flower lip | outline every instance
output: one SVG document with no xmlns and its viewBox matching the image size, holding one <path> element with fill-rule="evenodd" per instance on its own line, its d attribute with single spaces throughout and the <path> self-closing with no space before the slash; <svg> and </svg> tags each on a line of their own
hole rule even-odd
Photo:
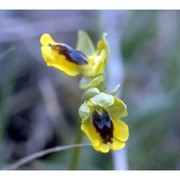
<svg viewBox="0 0 180 180">
<path fill-rule="evenodd" d="M 113 125 L 112 120 L 111 120 L 109 115 L 108 112 L 104 111 L 100 114 L 96 111 L 94 111 L 93 114 L 93 125 L 95 126 L 96 130 L 100 135 L 103 140 L 103 144 L 104 142 L 105 144 L 109 142 L 112 143 L 113 133 L 113 129 L 114 129 Z"/>
<path fill-rule="evenodd" d="M 71 47 L 67 45 L 62 43 L 59 43 L 55 45 L 50 44 L 48 45 L 52 48 L 51 49 L 56 51 L 60 54 L 63 54 L 66 58 L 69 61 L 75 64 L 80 65 L 88 64 L 87 58 L 85 54 L 80 51 L 76 50 Z"/>
</svg>

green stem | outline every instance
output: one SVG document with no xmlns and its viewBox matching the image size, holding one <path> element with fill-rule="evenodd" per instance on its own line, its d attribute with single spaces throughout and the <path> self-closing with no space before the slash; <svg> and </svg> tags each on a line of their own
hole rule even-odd
<svg viewBox="0 0 180 180">
<path fill-rule="evenodd" d="M 72 157 L 69 168 L 71 170 L 75 170 L 79 167 L 78 166 L 80 155 L 80 149 L 82 148 L 75 148 L 77 149 L 73 149 Z M 80 144 L 82 140 L 82 132 L 79 126 L 77 128 L 76 142 L 74 143 L 79 144 Z"/>
</svg>

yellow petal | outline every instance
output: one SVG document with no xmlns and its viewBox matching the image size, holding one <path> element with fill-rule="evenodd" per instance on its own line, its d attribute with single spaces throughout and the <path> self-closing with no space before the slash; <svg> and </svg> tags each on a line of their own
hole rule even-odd
<svg viewBox="0 0 180 180">
<path fill-rule="evenodd" d="M 99 55 L 94 57 L 95 64 L 94 67 L 95 73 L 103 73 L 105 66 L 107 58 L 107 52 L 103 49 L 100 53 Z"/>
<path fill-rule="evenodd" d="M 96 51 L 90 56 L 89 55 L 88 60 L 89 64 L 85 66 L 84 67 L 83 65 L 81 70 L 84 76 L 89 77 L 93 77 L 103 73 L 104 71 L 107 58 L 108 58 L 109 50 L 108 44 L 105 38 L 107 36 L 104 34 L 103 33 L 102 38 L 98 43 L 98 46 Z"/>
<path fill-rule="evenodd" d="M 104 51 L 106 50 L 102 50 L 99 55 L 96 53 L 95 52 L 92 56 L 88 57 L 88 60 L 89 64 L 84 66 L 83 65 L 81 70 L 83 74 L 87 77 L 93 77 L 103 73 L 104 72 L 107 56 L 106 52 Z"/>
<path fill-rule="evenodd" d="M 42 46 L 41 49 L 43 59 L 45 60 L 48 66 L 51 66 L 56 68 L 62 71 L 71 76 L 75 76 L 75 75 L 79 74 L 80 70 L 79 71 L 79 66 L 77 64 L 71 63 L 71 62 L 67 60 L 65 56 L 58 53 L 57 51 L 53 50 L 52 50 L 50 46 Z"/>
<path fill-rule="evenodd" d="M 119 140 L 114 138 L 113 141 L 113 143 L 111 145 L 111 149 L 114 150 L 119 150 L 123 148 L 124 148 L 125 144 L 124 142 L 119 141 Z"/>
<path fill-rule="evenodd" d="M 103 153 L 105 153 L 109 152 L 110 148 L 111 148 L 111 144 L 109 143 L 106 144 L 100 143 L 100 145 L 96 147 L 93 148 L 96 148 L 94 149 Z"/>
<path fill-rule="evenodd" d="M 49 34 L 45 33 L 47 34 L 43 34 L 40 39 L 41 45 L 44 46 L 48 46 L 49 44 L 53 45 L 57 44 L 56 43 Z"/>
<path fill-rule="evenodd" d="M 95 150 L 98 151 L 105 153 L 109 152 L 111 145 L 109 144 L 103 144 L 102 138 L 100 136 L 96 131 L 94 126 L 93 125 L 90 121 L 91 120 L 86 120 L 86 121 L 82 123 L 81 128 L 84 131 L 88 138 L 91 142 Z"/>
<path fill-rule="evenodd" d="M 114 131 L 114 138 L 115 138 L 123 142 L 124 142 L 128 139 L 129 135 L 129 130 L 127 125 L 122 121 L 118 119 L 113 119 Z"/>
<path fill-rule="evenodd" d="M 87 136 L 90 141 L 91 141 L 92 145 L 96 147 L 99 146 L 100 142 L 100 136 L 97 132 L 91 121 L 89 119 L 85 121 L 81 124 L 81 130 L 84 131 L 84 132 Z"/>
</svg>

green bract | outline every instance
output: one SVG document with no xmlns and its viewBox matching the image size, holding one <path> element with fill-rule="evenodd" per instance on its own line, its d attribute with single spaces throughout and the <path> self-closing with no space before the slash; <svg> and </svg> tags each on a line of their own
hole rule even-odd
<svg viewBox="0 0 180 180">
<path fill-rule="evenodd" d="M 82 122 L 86 120 L 90 115 L 90 110 L 86 102 L 86 101 L 80 106 L 79 111 L 79 115 L 82 120 Z"/>
<path fill-rule="evenodd" d="M 83 93 L 82 98 L 85 100 L 90 98 L 100 93 L 99 89 L 98 89 L 94 87 L 95 88 L 91 88 L 87 90 Z"/>
<path fill-rule="evenodd" d="M 111 92 L 109 92 L 109 94 L 113 95 L 117 95 L 116 94 L 118 91 L 121 85 L 119 84 L 115 86 Z"/>
<path fill-rule="evenodd" d="M 88 88 L 98 87 L 96 86 L 100 85 L 100 83 L 104 81 L 104 77 L 101 75 L 98 76 L 94 78 L 83 77 L 80 82 L 79 85 L 80 89 L 85 90 L 90 89 Z"/>
</svg>

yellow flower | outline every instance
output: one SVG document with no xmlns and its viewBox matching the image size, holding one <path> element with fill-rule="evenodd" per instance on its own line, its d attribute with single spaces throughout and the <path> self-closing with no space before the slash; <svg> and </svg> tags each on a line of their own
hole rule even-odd
<svg viewBox="0 0 180 180">
<path fill-rule="evenodd" d="M 110 149 L 114 150 L 118 150 L 122 149 L 125 145 L 126 140 L 127 141 L 129 134 L 128 126 L 122 121 L 118 118 L 121 118 L 127 116 L 127 109 L 125 104 L 119 99 L 112 95 L 103 93 L 99 93 L 83 103 L 81 106 L 79 110 L 79 114 L 82 120 L 81 128 L 87 136 L 90 141 L 92 144 L 95 150 L 105 153 L 109 152 Z"/>
<path fill-rule="evenodd" d="M 87 57 L 89 63 L 88 64 L 88 65 L 83 67 L 82 70 L 83 75 L 87 77 L 93 77 L 98 76 L 98 75 L 103 73 L 105 68 L 106 63 L 109 53 L 109 49 L 108 44 L 106 40 L 106 34 L 103 34 L 102 37 L 102 39 L 98 42 L 97 49 L 93 54 Z"/>
<path fill-rule="evenodd" d="M 102 38 L 103 39 L 98 42 L 98 49 L 89 56 L 87 57 L 82 51 L 76 50 L 66 44 L 60 43 L 55 42 L 49 34 L 43 34 L 40 39 L 41 45 L 42 45 L 41 50 L 43 59 L 44 59 L 48 66 L 51 66 L 56 68 L 71 76 L 75 76 L 81 73 L 85 76 L 88 77 L 94 77 L 102 73 L 103 73 L 108 55 L 109 52 L 107 43 L 105 39 L 105 34 L 103 34 Z"/>
<path fill-rule="evenodd" d="M 86 56 L 80 51 L 76 50 L 65 44 L 61 43 L 57 43 L 53 40 L 49 34 L 43 34 L 41 37 L 40 41 L 42 46 L 41 49 L 42 54 L 43 58 L 46 62 L 48 66 L 52 66 L 64 72 L 68 75 L 70 76 L 74 76 L 80 73 L 81 66 L 88 64 Z"/>
</svg>

